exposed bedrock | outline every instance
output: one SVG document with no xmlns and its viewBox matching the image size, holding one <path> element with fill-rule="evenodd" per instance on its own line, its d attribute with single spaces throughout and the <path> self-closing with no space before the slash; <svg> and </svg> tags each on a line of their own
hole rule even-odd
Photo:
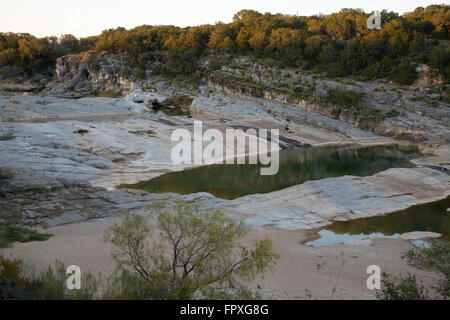
<svg viewBox="0 0 450 320">
<path fill-rule="evenodd" d="M 342 221 L 379 215 L 402 210 L 414 205 L 440 200 L 450 195 L 450 175 L 428 168 L 393 168 L 368 177 L 360 177 L 348 176 L 311 181 L 267 194 L 255 195 L 249 195 L 226 203 L 226 210 L 232 215 L 243 218 L 250 224 L 256 226 L 270 225 L 290 229 L 307 229 L 319 227 L 329 224 L 333 221 Z"/>
<path fill-rule="evenodd" d="M 88 53 L 82 53 L 80 54 L 64 56 L 57 59 L 55 70 L 56 76 L 56 81 L 49 83 L 45 91 L 47 94 L 56 95 L 62 97 L 75 98 L 82 97 L 89 94 L 104 92 L 126 92 L 131 90 L 135 85 L 135 79 L 123 76 L 122 65 L 120 60 L 106 56 L 100 61 L 92 61 L 93 56 Z"/>
<path fill-rule="evenodd" d="M 272 69 L 247 61 L 239 61 L 240 71 L 254 79 L 248 83 L 244 82 L 237 84 L 229 80 L 226 75 L 236 76 L 239 71 L 224 67 L 219 71 L 213 72 L 201 67 L 204 81 L 208 86 L 207 90 L 198 89 L 187 94 L 194 96 L 207 96 L 211 90 L 224 92 L 231 96 L 260 98 L 267 101 L 276 101 L 287 105 L 294 109 L 298 108 L 347 123 L 358 128 L 403 141 L 433 145 L 442 145 L 450 142 L 450 130 L 446 124 L 450 119 L 450 109 L 447 102 L 428 93 L 422 86 L 398 87 L 385 81 L 371 81 L 367 82 L 330 79 L 306 73 L 299 73 L 292 70 L 280 70 L 280 76 L 264 76 Z M 152 76 L 151 71 L 153 65 L 149 65 L 146 74 L 146 79 L 138 79 L 135 74 L 135 70 L 125 72 L 124 66 L 125 56 L 102 55 L 98 57 L 88 53 L 60 57 L 57 61 L 55 72 L 57 76 L 55 81 L 48 84 L 44 93 L 64 97 L 76 98 L 104 92 L 115 94 L 131 93 L 130 97 L 131 101 L 147 103 L 169 101 L 172 94 L 186 90 L 164 84 L 164 80 L 157 76 Z M 319 98 L 327 96 L 329 88 L 356 92 L 364 96 L 363 103 L 365 107 L 363 112 L 350 108 L 323 102 L 319 102 L 286 93 L 285 86 L 299 88 L 304 92 Z M 141 88 L 145 88 L 153 92 L 142 92 Z"/>
<path fill-rule="evenodd" d="M 445 143 L 449 130 L 446 122 L 415 114 L 383 121 L 384 131 L 371 130 L 371 120 L 359 118 L 342 110 L 324 109 L 318 104 L 293 105 L 274 97 L 252 97 L 246 94 L 223 93 L 204 86 L 191 95 L 194 99 L 190 108 L 192 115 L 172 116 L 154 111 L 142 104 L 168 103 L 176 90 L 163 86 L 150 91 L 134 86 L 135 82 L 123 79 L 115 61 L 105 57 L 98 67 L 89 63 L 89 57 L 78 55 L 59 59 L 57 69 L 60 82 L 51 84 L 42 96 L 0 93 L 0 220 L 34 226 L 49 226 L 121 214 L 128 210 L 139 211 L 152 201 L 182 199 L 186 201 L 197 201 L 222 208 L 230 216 L 256 227 L 268 225 L 291 229 L 308 229 L 328 224 L 335 220 L 343 220 L 384 214 L 406 208 L 413 205 L 441 199 L 449 195 L 450 148 Z M 439 149 L 429 143 L 431 157 L 414 160 L 418 168 L 393 168 L 369 177 L 356 177 L 348 176 L 312 181 L 271 193 L 247 196 L 231 201 L 223 200 L 204 193 L 182 196 L 171 194 L 149 194 L 143 191 L 113 190 L 118 185 L 152 179 L 165 173 L 188 168 L 192 165 L 174 165 L 171 160 L 171 134 L 177 127 L 192 131 L 194 120 L 203 121 L 204 129 L 213 128 L 223 132 L 228 128 L 254 128 L 279 129 L 285 147 L 358 144 L 363 145 L 394 144 L 400 126 L 404 125 L 403 137 L 412 142 L 422 141 L 420 137 L 427 137 L 438 144 L 444 144 Z M 97 91 L 120 90 L 132 90 L 126 98 L 92 98 L 66 99 L 58 96 L 74 97 Z"/>
</svg>

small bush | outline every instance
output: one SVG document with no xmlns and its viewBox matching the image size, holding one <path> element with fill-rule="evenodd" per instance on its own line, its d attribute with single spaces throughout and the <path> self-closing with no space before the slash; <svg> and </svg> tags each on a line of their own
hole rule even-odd
<svg viewBox="0 0 450 320">
<path fill-rule="evenodd" d="M 397 67 L 396 67 L 391 71 L 390 75 L 390 79 L 399 84 L 405 85 L 409 85 L 413 83 L 416 79 L 417 78 L 417 74 L 414 66 L 409 63 L 405 61 Z"/>
<path fill-rule="evenodd" d="M 440 73 L 444 75 L 444 78 L 449 79 L 450 77 L 450 48 L 445 48 L 441 46 L 440 46 L 433 48 L 429 53 L 427 57 L 431 66 L 437 69 Z"/>
<path fill-rule="evenodd" d="M 406 258 L 409 263 L 420 269 L 436 271 L 444 275 L 445 279 L 439 287 L 435 288 L 438 293 L 445 299 L 450 299 L 450 243 L 435 239 L 428 242 L 429 247 L 421 248 L 415 248 L 410 250 L 405 254 L 404 258 Z"/>
<path fill-rule="evenodd" d="M 38 100 L 40 101 L 36 101 L 36 104 L 41 105 L 47 105 L 53 103 L 48 101 L 42 100 Z"/>
<path fill-rule="evenodd" d="M 328 91 L 328 95 L 327 102 L 341 106 L 348 107 L 360 107 L 362 101 L 363 95 L 364 94 L 352 91 L 348 91 L 339 89 L 329 89 Z"/>
<path fill-rule="evenodd" d="M 27 295 L 26 289 L 27 281 L 21 277 L 22 269 L 22 261 L 18 259 L 8 259 L 0 255 L 0 300 L 11 299 L 19 299 Z"/>
<path fill-rule="evenodd" d="M 189 106 L 192 104 L 193 100 L 191 97 L 180 95 L 175 95 L 173 98 L 173 104 L 176 106 Z"/>
<path fill-rule="evenodd" d="M 212 70 L 218 70 L 222 68 L 222 66 L 224 66 L 230 63 L 230 59 L 224 57 L 220 57 L 214 56 L 210 58 L 208 62 L 208 67 Z"/>
<path fill-rule="evenodd" d="M 102 92 L 98 92 L 87 95 L 87 97 L 93 97 L 91 98 L 98 97 L 117 98 L 123 97 L 121 92 L 109 91 L 100 91 Z"/>
<path fill-rule="evenodd" d="M 391 118 L 399 116 L 399 112 L 397 110 L 393 109 L 392 109 L 386 113 L 386 117 Z"/>
<path fill-rule="evenodd" d="M 199 52 L 195 50 L 180 50 L 178 51 L 171 51 L 167 54 L 166 59 L 166 66 L 170 71 L 172 77 L 181 76 L 188 76 L 192 75 L 197 72 L 198 66 L 198 62 Z"/>
<path fill-rule="evenodd" d="M 152 69 L 152 74 L 155 76 L 160 75 L 166 78 L 170 75 L 170 70 L 163 64 L 156 64 Z"/>
<path fill-rule="evenodd" d="M 70 276 L 66 274 L 66 268 L 62 262 L 56 260 L 54 268 L 49 267 L 46 272 L 36 277 L 28 277 L 24 275 L 24 270 L 23 261 L 16 259 L 7 259 L 0 255 L 0 300 L 11 299 L 21 300 L 28 299 L 71 300 L 88 300 L 93 299 L 97 291 L 99 282 L 91 273 L 82 274 L 81 283 L 81 289 L 77 290 L 68 290 L 66 284 L 67 278 Z"/>
<path fill-rule="evenodd" d="M 14 134 L 10 132 L 11 133 L 7 133 L 3 135 L 0 135 L 0 141 L 4 141 L 11 140 L 15 138 Z"/>
<path fill-rule="evenodd" d="M 376 294 L 376 298 L 383 300 L 424 300 L 427 298 L 424 287 L 418 283 L 415 276 L 409 274 L 406 278 L 395 281 L 391 281 L 388 274 L 384 273 L 382 281 L 382 288 Z"/>
<path fill-rule="evenodd" d="M 142 79 L 146 79 L 147 75 L 146 77 L 146 71 L 143 69 L 138 69 L 136 73 L 136 77 L 139 79 L 144 80 Z"/>
<path fill-rule="evenodd" d="M 25 228 L 18 226 L 6 225 L 0 223 L 0 248 L 4 248 L 10 246 L 14 242 L 22 242 L 43 241 L 47 240 L 53 235 L 47 234 L 42 234 L 36 231 Z"/>
<path fill-rule="evenodd" d="M 436 293 L 435 298 L 446 299 L 450 299 L 450 245 L 449 243 L 434 239 L 427 242 L 428 246 L 421 248 L 414 248 L 408 251 L 403 257 L 412 265 L 420 269 L 438 272 L 442 274 L 444 278 L 438 287 L 433 288 Z M 382 289 L 376 293 L 377 298 L 385 300 L 416 300 L 431 299 L 429 293 L 422 284 L 419 284 L 415 276 L 409 274 L 406 278 L 400 278 L 395 281 L 391 281 L 389 275 L 384 273 L 382 283 Z"/>
<path fill-rule="evenodd" d="M 15 176 L 14 175 L 13 172 L 12 172 L 8 169 L 4 168 L 0 168 L 0 179 L 10 179 Z"/>
<path fill-rule="evenodd" d="M 91 71 L 98 72 L 100 69 L 100 65 L 96 56 L 92 55 L 90 55 L 87 59 L 87 63 L 88 67 Z"/>
</svg>

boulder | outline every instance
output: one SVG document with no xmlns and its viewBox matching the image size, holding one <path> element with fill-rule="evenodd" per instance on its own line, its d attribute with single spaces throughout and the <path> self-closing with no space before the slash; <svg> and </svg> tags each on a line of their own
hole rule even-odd
<svg viewBox="0 0 450 320">
<path fill-rule="evenodd" d="M 130 100 L 136 103 L 140 103 L 151 104 L 155 103 L 162 104 L 166 104 L 170 103 L 172 99 L 170 97 L 160 94 L 152 92 L 144 92 L 139 89 L 135 89 L 126 96 L 126 99 Z"/>
</svg>

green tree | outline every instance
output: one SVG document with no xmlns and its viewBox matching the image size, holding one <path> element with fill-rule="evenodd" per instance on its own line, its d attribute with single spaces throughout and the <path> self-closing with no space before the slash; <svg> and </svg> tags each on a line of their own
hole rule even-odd
<svg viewBox="0 0 450 320">
<path fill-rule="evenodd" d="M 390 74 L 390 79 L 394 81 L 399 84 L 408 85 L 412 84 L 416 79 L 417 78 L 417 74 L 414 66 L 405 60 L 403 63 L 402 63 L 398 66 L 392 69 L 391 73 Z"/>
<path fill-rule="evenodd" d="M 281 49 L 290 46 L 300 45 L 306 38 L 306 33 L 301 30 L 292 29 L 288 28 L 278 28 L 273 30 L 272 31 L 270 37 L 270 46 L 277 49 Z"/>
<path fill-rule="evenodd" d="M 240 240 L 247 234 L 248 230 L 243 224 L 232 221 L 224 216 L 222 212 L 193 204 L 186 204 L 178 202 L 174 208 L 167 208 L 161 204 L 154 205 L 149 208 L 149 216 L 137 215 L 127 215 L 120 224 L 116 224 L 109 229 L 104 238 L 114 246 L 112 255 L 117 267 L 116 275 L 111 279 L 108 293 L 109 297 L 141 299 L 191 299 L 197 293 L 209 298 L 230 297 L 226 289 L 236 288 L 239 293 L 246 292 L 244 284 L 259 275 L 263 275 L 272 268 L 279 256 L 273 251 L 271 241 L 266 239 L 256 241 L 253 247 L 249 248 L 240 244 Z M 152 237 L 154 229 L 149 224 L 148 217 L 154 218 L 162 243 L 157 243 Z"/>
<path fill-rule="evenodd" d="M 435 68 L 447 78 L 450 78 L 450 73 L 447 71 L 450 71 L 450 48 L 445 48 L 441 46 L 439 46 L 434 48 L 429 52 L 428 57 L 430 65 L 434 67 Z"/>
<path fill-rule="evenodd" d="M 225 49 L 224 46 L 227 46 L 227 42 L 232 41 L 233 35 L 234 37 L 234 32 L 232 28 L 229 24 L 227 24 L 220 22 L 215 25 L 213 30 L 210 35 L 208 43 L 208 47 L 214 49 Z"/>
<path fill-rule="evenodd" d="M 307 30 L 311 33 L 318 34 L 325 33 L 326 29 L 326 25 L 321 19 L 317 19 L 313 18 L 313 19 L 308 20 L 307 25 Z"/>
<path fill-rule="evenodd" d="M 360 107 L 364 94 L 353 91 L 337 89 L 338 88 L 335 89 L 329 89 L 328 92 L 328 96 L 327 101 L 333 104 L 345 107 L 357 108 Z"/>
<path fill-rule="evenodd" d="M 266 36 L 265 32 L 261 31 L 257 31 L 250 37 L 248 41 L 253 50 L 261 50 L 264 48 L 266 41 Z"/>
<path fill-rule="evenodd" d="M 193 75 L 198 69 L 197 63 L 199 54 L 197 50 L 179 50 L 175 51 L 168 51 L 166 59 L 166 66 L 170 71 L 170 75 L 173 77 L 180 75 L 185 76 Z"/>
<path fill-rule="evenodd" d="M 61 47 L 62 54 L 78 53 L 79 49 L 79 44 L 80 44 L 77 38 L 71 34 L 65 34 L 67 35 L 63 35 L 59 38 L 59 42 Z"/>
</svg>

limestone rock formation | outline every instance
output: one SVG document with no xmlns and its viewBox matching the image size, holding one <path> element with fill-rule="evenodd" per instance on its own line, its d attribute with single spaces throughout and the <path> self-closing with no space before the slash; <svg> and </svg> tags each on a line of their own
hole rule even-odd
<svg viewBox="0 0 450 320">
<path fill-rule="evenodd" d="M 134 81 L 130 78 L 124 76 L 122 70 L 122 65 L 120 60 L 107 56 L 98 57 L 92 54 L 86 53 L 80 53 L 80 54 L 64 56 L 57 59 L 55 70 L 56 80 L 47 86 L 46 92 L 50 94 L 65 97 L 75 98 L 91 94 L 103 92 L 112 92 L 117 93 L 131 90 L 134 86 Z"/>
</svg>

